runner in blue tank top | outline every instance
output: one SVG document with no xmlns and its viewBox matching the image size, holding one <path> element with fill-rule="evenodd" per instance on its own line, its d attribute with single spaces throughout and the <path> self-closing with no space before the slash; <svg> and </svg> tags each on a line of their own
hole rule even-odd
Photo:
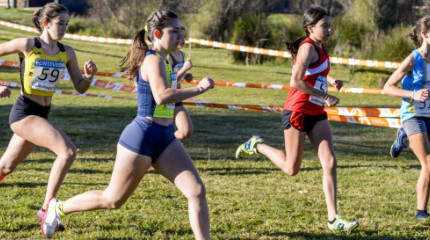
<svg viewBox="0 0 430 240">
<path fill-rule="evenodd" d="M 152 50 L 148 50 L 145 40 L 145 29 L 138 31 L 134 36 L 131 48 L 123 62 L 127 73 L 132 81 L 137 85 L 138 111 L 137 117 L 124 129 L 117 146 L 117 154 L 111 180 L 109 186 L 104 190 L 89 191 L 62 202 L 54 198 L 49 201 L 47 212 L 42 224 L 42 230 L 47 237 L 52 237 L 54 233 L 54 228 L 66 214 L 74 212 L 102 209 L 118 209 L 124 204 L 134 191 L 151 165 L 162 175 L 175 184 L 188 200 L 189 216 L 191 227 L 196 239 L 210 239 L 209 214 L 207 205 L 205 187 L 192 161 L 182 145 L 174 136 L 173 114 L 175 103 L 203 93 L 214 86 L 213 80 L 207 77 L 201 80 L 198 86 L 182 89 L 172 88 L 172 70 L 167 58 L 168 54 L 178 49 L 183 36 L 181 23 L 176 14 L 170 11 L 157 10 L 149 16 L 147 23 L 148 28 L 148 39 L 152 44 Z"/>
<path fill-rule="evenodd" d="M 400 66 L 391 76 L 385 85 L 383 90 L 385 94 L 395 97 L 402 97 L 401 111 L 401 127 L 409 139 L 410 147 L 420 162 L 421 166 L 421 170 L 417 185 L 417 211 L 415 218 L 419 220 L 423 220 L 429 217 L 427 207 L 429 198 L 430 178 L 430 101 L 429 97 L 430 81 L 430 15 L 420 19 L 412 30 L 409 36 L 414 42 L 416 49 L 402 62 Z M 401 80 L 402 88 L 396 86 Z"/>
</svg>

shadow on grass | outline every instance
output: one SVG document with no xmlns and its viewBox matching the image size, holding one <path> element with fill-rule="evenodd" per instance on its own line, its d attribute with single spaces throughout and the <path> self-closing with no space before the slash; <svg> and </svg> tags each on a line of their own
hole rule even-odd
<svg viewBox="0 0 430 240">
<path fill-rule="evenodd" d="M 230 71 L 241 72 L 239 71 L 248 72 L 262 72 L 279 74 L 284 75 L 291 75 L 291 72 L 275 72 L 267 71 L 267 69 L 260 69 L 262 70 L 246 68 L 246 69 L 231 68 L 225 67 L 216 67 L 210 66 L 204 65 L 206 66 L 198 65 L 194 65 L 194 67 L 196 67 L 206 69 L 210 69 L 224 71 Z"/>
<path fill-rule="evenodd" d="M 350 240 L 354 239 L 379 240 L 414 240 L 418 239 L 420 240 L 429 239 L 426 237 L 404 237 L 396 235 L 397 236 L 392 236 L 388 235 L 378 236 L 377 231 L 364 231 L 366 236 L 361 236 L 363 235 L 358 233 L 346 234 L 321 233 L 316 234 L 312 233 L 301 232 L 283 233 L 272 233 L 267 235 L 274 237 L 282 237 L 281 239 L 287 238 L 290 239 L 341 239 Z"/>
</svg>

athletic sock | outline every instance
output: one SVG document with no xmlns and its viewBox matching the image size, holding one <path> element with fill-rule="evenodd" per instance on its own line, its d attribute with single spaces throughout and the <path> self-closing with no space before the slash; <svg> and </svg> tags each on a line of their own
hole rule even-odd
<svg viewBox="0 0 430 240">
<path fill-rule="evenodd" d="M 328 221 L 329 224 L 333 224 L 336 220 L 336 219 L 335 217 L 332 221 Z"/>
<path fill-rule="evenodd" d="M 5 175 L 1 175 L 0 173 L 0 183 L 6 176 Z"/>
<path fill-rule="evenodd" d="M 61 203 L 56 204 L 56 211 L 61 218 L 66 217 L 64 216 L 68 215 L 63 212 L 63 202 L 59 202 Z"/>
<path fill-rule="evenodd" d="M 427 210 L 421 210 L 417 209 L 417 214 L 427 214 Z"/>
</svg>

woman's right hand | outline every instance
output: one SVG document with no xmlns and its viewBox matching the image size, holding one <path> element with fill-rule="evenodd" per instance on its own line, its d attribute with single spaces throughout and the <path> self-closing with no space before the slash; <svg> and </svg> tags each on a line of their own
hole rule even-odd
<svg viewBox="0 0 430 240">
<path fill-rule="evenodd" d="M 189 71 L 193 66 L 192 62 L 191 61 L 189 57 L 185 62 L 183 68 L 185 71 Z"/>
<path fill-rule="evenodd" d="M 207 77 L 204 77 L 199 83 L 197 87 L 198 87 L 201 92 L 202 93 L 203 93 L 209 89 L 215 88 L 214 87 L 214 82 L 211 78 Z"/>
<path fill-rule="evenodd" d="M 429 89 L 428 89 L 424 88 L 426 89 L 421 89 L 413 92 L 412 96 L 413 100 L 418 101 L 426 101 L 429 97 Z"/>
<path fill-rule="evenodd" d="M 336 97 L 331 95 L 327 95 L 327 99 L 325 101 L 329 108 L 330 107 L 337 105 L 339 103 L 339 99 Z"/>
</svg>

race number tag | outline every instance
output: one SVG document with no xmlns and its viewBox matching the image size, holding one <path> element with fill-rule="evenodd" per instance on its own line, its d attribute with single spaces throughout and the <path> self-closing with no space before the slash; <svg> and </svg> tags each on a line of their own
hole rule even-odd
<svg viewBox="0 0 430 240">
<path fill-rule="evenodd" d="M 417 116 L 421 116 L 426 117 L 430 116 L 430 99 L 429 99 L 425 101 L 414 101 L 414 107 L 415 113 Z"/>
<path fill-rule="evenodd" d="M 173 68 L 173 72 L 178 73 L 180 69 L 181 70 L 183 68 L 184 64 L 183 62 L 180 62 L 176 64 Z M 181 79 L 177 79 L 178 84 L 182 83 L 184 79 L 184 75 Z M 176 80 L 177 75 L 176 73 L 175 78 Z"/>
<path fill-rule="evenodd" d="M 315 83 L 314 88 L 324 92 L 325 93 L 327 93 L 328 87 L 327 83 L 327 79 L 325 76 L 319 75 Z M 325 102 L 325 100 L 311 95 L 309 100 L 310 102 L 320 106 L 324 106 Z"/>
<path fill-rule="evenodd" d="M 33 89 L 50 92 L 55 90 L 60 78 L 63 74 L 66 66 L 64 62 L 51 61 L 45 60 L 36 60 L 34 64 L 34 71 L 32 76 L 30 80 L 30 87 Z"/>
</svg>

